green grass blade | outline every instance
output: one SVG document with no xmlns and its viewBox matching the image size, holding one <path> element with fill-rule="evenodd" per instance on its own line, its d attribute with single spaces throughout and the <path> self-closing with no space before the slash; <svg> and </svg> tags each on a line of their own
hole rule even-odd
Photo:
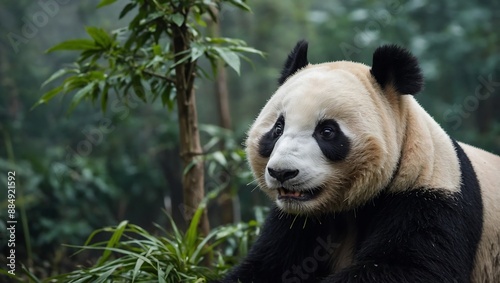
<svg viewBox="0 0 500 283">
<path fill-rule="evenodd" d="M 98 266 L 102 265 L 105 261 L 107 261 L 109 257 L 111 254 L 111 250 L 110 248 L 114 247 L 118 244 L 121 237 L 126 227 L 127 227 L 128 221 L 125 220 L 120 223 L 117 227 L 111 238 L 108 242 L 106 248 L 98 262 L 97 265 Z"/>
<path fill-rule="evenodd" d="M 158 282 L 161 283 L 166 283 L 166 279 L 165 281 L 166 276 L 165 272 L 161 269 L 160 262 L 157 262 L 157 270 Z"/>
<path fill-rule="evenodd" d="M 186 248 L 194 251 L 194 248 L 196 244 L 196 241 L 199 235 L 198 228 L 198 224 L 199 226 L 200 219 L 205 209 L 205 205 L 203 201 L 199 207 L 196 211 L 192 219 L 185 236 L 185 240 Z"/>
<path fill-rule="evenodd" d="M 138 259 L 137 260 L 133 270 L 132 277 L 132 282 L 135 282 L 135 279 L 137 275 L 142 271 L 140 270 L 144 262 L 144 260 L 140 258 Z"/>
<path fill-rule="evenodd" d="M 121 265 L 117 264 L 113 266 L 111 266 L 113 267 L 104 273 L 100 275 L 98 279 L 93 282 L 95 283 L 104 283 L 113 273 L 117 269 L 121 267 Z"/>
</svg>

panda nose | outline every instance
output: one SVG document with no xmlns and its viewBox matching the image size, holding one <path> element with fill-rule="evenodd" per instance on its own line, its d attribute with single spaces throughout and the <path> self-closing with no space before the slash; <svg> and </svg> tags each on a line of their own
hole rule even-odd
<svg viewBox="0 0 500 283">
<path fill-rule="evenodd" d="M 270 168 L 268 168 L 268 171 L 270 175 L 271 176 L 277 180 L 282 183 L 297 176 L 299 172 L 299 170 L 295 170 L 287 169 L 277 170 Z"/>
</svg>

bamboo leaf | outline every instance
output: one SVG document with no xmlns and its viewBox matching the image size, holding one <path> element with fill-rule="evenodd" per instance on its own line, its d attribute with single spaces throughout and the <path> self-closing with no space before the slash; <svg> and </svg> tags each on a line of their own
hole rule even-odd
<svg viewBox="0 0 500 283">
<path fill-rule="evenodd" d="M 101 8 L 101 7 L 109 5 L 114 3 L 118 0 L 102 0 L 97 6 L 97 8 Z"/>
<path fill-rule="evenodd" d="M 132 81 L 132 88 L 134 89 L 134 93 L 144 102 L 147 102 L 146 97 L 145 91 L 140 77 L 137 76 L 136 75 Z"/>
<path fill-rule="evenodd" d="M 173 14 L 171 18 L 172 20 L 176 25 L 180 27 L 184 22 L 185 19 L 183 15 L 179 13 Z"/>
<path fill-rule="evenodd" d="M 174 109 L 175 105 L 176 91 L 171 83 L 169 83 L 165 86 L 165 90 L 162 92 L 161 97 L 162 102 L 163 106 L 167 106 L 167 108 L 170 112 L 171 111 Z"/>
<path fill-rule="evenodd" d="M 240 59 L 236 53 L 228 49 L 229 48 L 213 47 L 222 59 L 225 62 L 234 70 L 235 70 L 238 75 L 240 74 Z"/>
<path fill-rule="evenodd" d="M 63 68 L 65 69 L 61 69 L 52 74 L 51 77 L 42 83 L 41 88 L 42 88 L 47 85 L 47 84 L 64 75 L 73 72 L 71 73 L 76 73 L 76 70 L 70 69 L 69 69 Z"/>
<path fill-rule="evenodd" d="M 70 106 L 68 112 L 71 112 L 81 101 L 84 97 L 92 93 L 92 91 L 96 84 L 97 83 L 93 82 L 88 84 L 87 85 L 79 90 L 74 96 L 70 104 Z"/>
<path fill-rule="evenodd" d="M 101 96 L 101 110 L 104 114 L 106 112 L 107 106 L 108 97 L 109 85 L 108 83 L 105 83 Z"/>
<path fill-rule="evenodd" d="M 231 51 L 232 50 L 236 52 L 247 53 L 252 53 L 257 54 L 263 57 L 264 57 L 264 53 L 261 51 L 254 48 L 243 46 L 238 46 L 234 47 L 231 47 Z"/>
<path fill-rule="evenodd" d="M 223 166 L 227 166 L 227 160 L 223 154 L 219 151 L 212 153 L 212 156 L 219 164 Z"/>
<path fill-rule="evenodd" d="M 51 100 L 54 96 L 63 91 L 63 86 L 61 85 L 47 92 L 32 106 L 30 110 L 32 110 L 38 106 Z"/>
<path fill-rule="evenodd" d="M 230 0 L 229 2 L 235 6 L 241 9 L 246 11 L 251 12 L 251 8 L 246 4 L 243 1 L 239 0 Z"/>
<path fill-rule="evenodd" d="M 167 105 L 170 99 L 170 93 L 172 89 L 172 86 L 169 84 L 168 83 L 165 87 L 164 91 L 161 94 L 161 98 L 163 106 Z"/>
<path fill-rule="evenodd" d="M 87 33 L 93 38 L 98 45 L 104 48 L 108 48 L 110 47 L 112 43 L 112 39 L 111 38 L 102 28 L 98 28 L 89 26 L 85 28 Z"/>
<path fill-rule="evenodd" d="M 87 73 L 86 76 L 89 80 L 93 80 L 100 81 L 104 80 L 106 78 L 106 74 L 102 71 L 91 71 Z"/>
<path fill-rule="evenodd" d="M 154 103 L 160 94 L 159 87 L 160 87 L 159 84 L 158 80 L 152 80 L 150 83 L 150 92 L 152 95 L 152 97 L 151 102 Z"/>
<path fill-rule="evenodd" d="M 152 50 L 153 50 L 153 54 L 156 55 L 155 57 L 156 58 L 156 56 L 159 56 L 162 54 L 162 50 L 160 45 L 158 44 L 154 44 Z"/>
<path fill-rule="evenodd" d="M 203 55 L 205 51 L 205 48 L 202 46 L 197 44 L 193 44 L 191 47 L 191 62 L 192 62 L 196 61 L 199 57 Z"/>
<path fill-rule="evenodd" d="M 136 4 L 137 3 L 130 3 L 126 5 L 120 13 L 119 15 L 119 19 L 123 18 L 126 15 L 133 9 L 135 8 Z"/>
<path fill-rule="evenodd" d="M 73 90 L 82 88 L 86 86 L 89 82 L 89 80 L 82 76 L 73 76 L 66 78 L 63 83 L 63 91 L 64 93 L 68 93 Z"/>
<path fill-rule="evenodd" d="M 239 39 L 224 37 L 207 37 L 206 36 L 205 41 L 212 44 L 216 44 L 220 45 L 222 44 L 226 44 L 234 46 L 245 46 L 246 44 L 243 40 Z"/>
<path fill-rule="evenodd" d="M 196 13 L 193 13 L 194 18 L 197 24 L 201 26 L 201 27 L 205 27 L 207 26 L 206 22 L 202 19 L 202 15 L 200 13 L 194 12 Z"/>
<path fill-rule="evenodd" d="M 93 40 L 87 39 L 75 39 L 71 40 L 65 41 L 54 46 L 45 51 L 48 53 L 55 51 L 62 50 L 98 50 L 99 48 L 95 43 Z"/>
</svg>

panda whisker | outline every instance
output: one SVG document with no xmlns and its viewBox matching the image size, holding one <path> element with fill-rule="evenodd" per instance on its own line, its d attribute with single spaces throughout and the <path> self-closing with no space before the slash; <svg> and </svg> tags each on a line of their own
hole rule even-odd
<svg viewBox="0 0 500 283">
<path fill-rule="evenodd" d="M 298 214 L 296 214 L 290 226 L 290 228 L 291 230 L 298 216 Z"/>
<path fill-rule="evenodd" d="M 259 186 L 257 185 L 250 191 L 253 192 L 259 188 Z"/>
<path fill-rule="evenodd" d="M 321 220 L 319 216 L 316 216 L 316 220 L 318 221 L 321 226 L 322 224 Z"/>
<path fill-rule="evenodd" d="M 285 214 L 284 215 L 283 211 L 280 210 L 278 215 L 278 219 L 280 219 L 281 220 Z"/>
<path fill-rule="evenodd" d="M 247 186 L 253 183 L 257 183 L 260 181 L 258 180 L 260 179 L 256 178 L 254 179 L 245 185 L 247 185 Z"/>
</svg>

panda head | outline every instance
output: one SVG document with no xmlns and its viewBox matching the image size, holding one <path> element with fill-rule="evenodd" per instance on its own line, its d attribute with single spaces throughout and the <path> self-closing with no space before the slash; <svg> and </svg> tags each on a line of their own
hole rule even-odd
<svg viewBox="0 0 500 283">
<path fill-rule="evenodd" d="M 307 42 L 300 40 L 289 55 L 279 80 L 280 86 L 262 110 L 249 131 L 246 143 L 248 160 L 261 189 L 285 212 L 310 215 L 327 212 L 336 212 L 355 208 L 372 198 L 388 185 L 397 167 L 405 131 L 404 102 L 422 89 L 423 80 L 416 58 L 402 48 L 392 45 L 379 47 L 374 53 L 371 68 L 363 64 L 343 61 L 310 65 L 307 58 Z"/>
</svg>

